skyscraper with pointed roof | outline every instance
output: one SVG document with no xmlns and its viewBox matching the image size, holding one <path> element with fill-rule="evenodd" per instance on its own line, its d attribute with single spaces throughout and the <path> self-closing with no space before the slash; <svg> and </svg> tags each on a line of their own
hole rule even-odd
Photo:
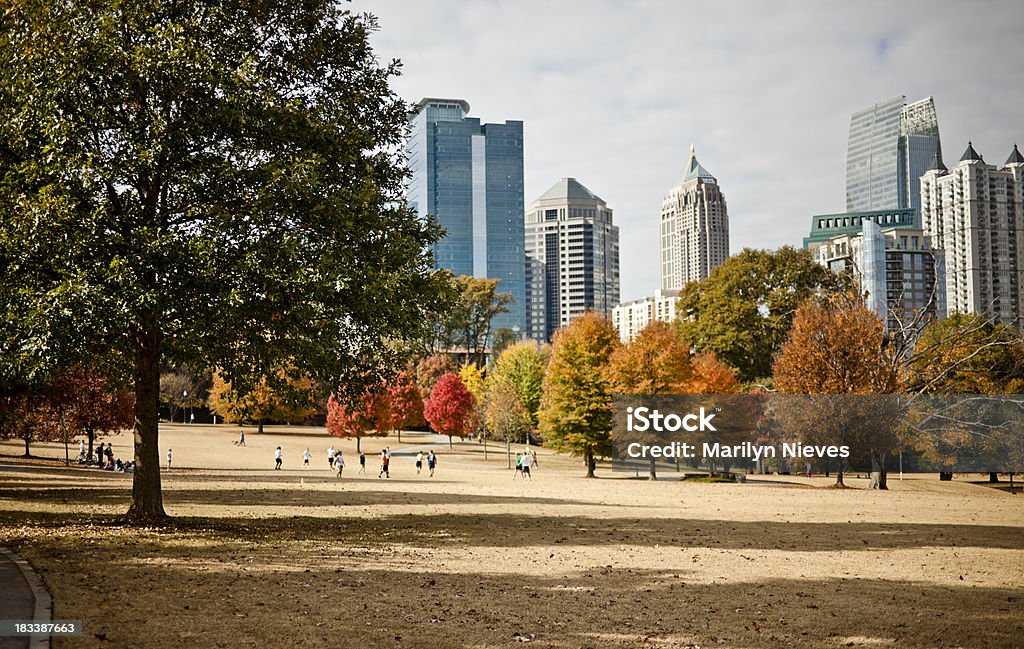
<svg viewBox="0 0 1024 649">
<path fill-rule="evenodd" d="M 920 180 L 922 225 L 936 247 L 945 249 L 946 300 L 948 312 L 979 313 L 1001 322 L 1021 326 L 1024 313 L 1024 158 L 1015 145 L 1003 167 L 987 164 L 970 141 L 957 165 L 948 170 L 938 155 Z"/>
<path fill-rule="evenodd" d="M 527 336 L 541 342 L 547 342 L 555 331 L 586 311 L 593 310 L 609 316 L 619 300 L 619 232 L 612 220 L 612 211 L 603 200 L 573 178 L 562 178 L 530 206 L 525 217 L 526 240 Z"/>
<path fill-rule="evenodd" d="M 729 257 L 729 237 L 727 204 L 716 179 L 697 160 L 694 148 L 691 144 L 689 159 L 682 174 L 663 200 L 660 227 L 662 290 L 679 290 L 688 282 L 700 280 L 707 277 L 712 268 L 724 262 Z"/>
</svg>

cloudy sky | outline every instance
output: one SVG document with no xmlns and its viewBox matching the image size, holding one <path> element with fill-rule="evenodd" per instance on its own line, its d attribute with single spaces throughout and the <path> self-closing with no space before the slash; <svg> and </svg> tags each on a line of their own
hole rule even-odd
<svg viewBox="0 0 1024 649">
<path fill-rule="evenodd" d="M 850 113 L 887 98 L 905 94 L 910 102 L 930 95 L 935 97 L 945 160 L 955 164 L 970 139 L 988 162 L 1003 163 L 1015 142 L 1024 145 L 1024 1 L 999 2 L 761 2 L 732 0 L 711 2 L 568 0 L 529 1 L 443 0 L 353 0 L 352 9 L 376 14 L 381 28 L 372 41 L 381 59 L 401 58 L 405 69 L 393 87 L 410 102 L 425 96 L 463 98 L 484 122 L 525 121 L 525 200 L 527 206 L 561 177 L 573 176 L 610 204 L 621 233 L 622 300 L 648 295 L 659 286 L 657 228 L 661 199 L 684 167 L 691 142 L 701 163 L 718 178 L 729 206 L 731 249 L 799 245 L 814 214 L 845 210 L 845 157 Z"/>
</svg>

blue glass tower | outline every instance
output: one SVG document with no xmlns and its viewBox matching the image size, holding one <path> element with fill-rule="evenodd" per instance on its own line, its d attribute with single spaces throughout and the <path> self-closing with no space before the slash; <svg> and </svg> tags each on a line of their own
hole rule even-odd
<svg viewBox="0 0 1024 649">
<path fill-rule="evenodd" d="M 481 124 L 480 119 L 467 117 L 470 107 L 466 100 L 425 98 L 416 105 L 411 115 L 411 132 L 408 149 L 412 177 L 408 191 L 409 204 L 422 215 L 431 215 L 446 231 L 446 236 L 434 246 L 436 264 L 456 274 L 499 279 L 499 291 L 510 293 L 514 299 L 508 312 L 495 318 L 491 332 L 506 326 L 522 336 L 526 328 L 523 153 L 523 122 L 507 121 L 503 124 Z"/>
</svg>

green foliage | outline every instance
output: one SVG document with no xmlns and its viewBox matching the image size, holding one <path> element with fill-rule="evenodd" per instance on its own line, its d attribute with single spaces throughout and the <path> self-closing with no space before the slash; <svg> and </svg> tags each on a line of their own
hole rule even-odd
<svg viewBox="0 0 1024 649">
<path fill-rule="evenodd" d="M 551 348 L 546 345 L 541 345 L 532 340 L 527 340 L 515 344 L 505 349 L 495 362 L 490 375 L 507 380 L 515 391 L 526 410 L 529 426 L 535 430 L 538 425 L 538 413 L 542 399 L 544 375 L 551 357 Z"/>
<path fill-rule="evenodd" d="M 611 449 L 610 431 L 612 422 L 610 386 L 606 376 L 606 368 L 611 355 L 618 345 L 618 333 L 607 319 L 593 312 L 589 312 L 572 321 L 569 326 L 558 331 L 553 341 L 552 356 L 543 384 L 543 397 L 539 415 L 540 432 L 554 449 L 585 457 L 588 478 L 593 476 L 595 457 L 610 455 Z"/>
<path fill-rule="evenodd" d="M 721 361 L 737 370 L 741 381 L 751 381 L 771 375 L 773 357 L 785 340 L 797 308 L 809 299 L 843 291 L 850 281 L 846 278 L 836 275 L 814 262 L 809 252 L 786 246 L 775 251 L 745 249 L 711 271 L 709 278 L 686 285 L 680 293 L 677 309 L 679 316 L 676 327 L 683 339 L 700 351 L 713 350 Z"/>
<path fill-rule="evenodd" d="M 135 377 L 137 434 L 133 517 L 162 518 L 156 420 L 160 363 L 217 366 L 240 394 L 268 382 L 285 384 L 303 374 L 325 389 L 341 384 L 355 392 L 397 359 L 392 342 L 418 336 L 433 312 L 445 309 L 445 276 L 433 271 L 428 248 L 442 233 L 405 206 L 403 147 L 408 106 L 388 88 L 398 62 L 381 66 L 367 43 L 376 21 L 342 10 L 331 0 L 296 3 L 273 0 L 162 3 L 109 0 L 84 4 L 26 0 L 6 9 L 0 45 L 0 163 L 0 356 L 25 375 L 61 359 L 117 359 Z M 293 368 L 282 376 L 274 368 Z"/>
<path fill-rule="evenodd" d="M 503 327 L 495 331 L 493 338 L 492 351 L 492 358 L 498 358 L 506 349 L 520 340 L 518 335 L 511 328 Z"/>
</svg>

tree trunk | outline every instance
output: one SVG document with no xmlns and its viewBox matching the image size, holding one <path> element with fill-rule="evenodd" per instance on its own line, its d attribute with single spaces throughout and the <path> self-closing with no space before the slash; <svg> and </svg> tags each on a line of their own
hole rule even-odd
<svg viewBox="0 0 1024 649">
<path fill-rule="evenodd" d="M 594 457 L 592 451 L 588 450 L 584 454 L 584 458 L 587 468 L 586 478 L 595 478 L 595 464 Z"/>
<path fill-rule="evenodd" d="M 31 457 L 30 452 L 30 435 L 26 434 L 23 438 L 25 449 L 24 457 L 28 458 Z"/>
<path fill-rule="evenodd" d="M 133 478 L 132 503 L 126 517 L 129 521 L 142 524 L 160 522 L 167 518 L 162 501 L 159 448 L 159 365 L 162 336 L 153 313 L 143 317 L 143 330 L 139 332 L 135 353 L 135 378 L 134 466 Z"/>
<path fill-rule="evenodd" d="M 401 430 L 400 428 L 396 430 L 397 434 L 397 439 L 398 443 L 401 443 Z"/>
<path fill-rule="evenodd" d="M 511 449 L 511 438 L 506 438 L 507 463 L 507 468 L 512 470 Z"/>
<path fill-rule="evenodd" d="M 940 472 L 939 477 L 940 481 L 951 481 L 953 478 L 953 472 Z"/>
<path fill-rule="evenodd" d="M 258 434 L 263 434 L 264 432 L 264 421 L 262 418 L 258 420 Z"/>
<path fill-rule="evenodd" d="M 95 434 L 94 430 L 91 426 L 86 429 L 87 435 L 88 445 L 87 458 L 92 456 L 94 451 L 94 442 Z"/>
<path fill-rule="evenodd" d="M 449 440 L 450 450 L 453 449 L 453 436 L 451 435 L 449 435 Z"/>
<path fill-rule="evenodd" d="M 65 465 L 70 466 L 69 449 L 69 432 L 64 417 L 63 409 L 62 405 L 58 405 L 58 417 L 63 433 L 65 452 Z"/>
<path fill-rule="evenodd" d="M 998 483 L 999 481 L 998 473 L 996 472 L 990 472 L 989 475 L 989 483 Z"/>
<path fill-rule="evenodd" d="M 656 469 L 656 462 L 654 457 L 649 457 L 649 480 L 657 480 Z"/>
<path fill-rule="evenodd" d="M 361 446 L 360 448 L 361 442 L 361 436 L 357 436 L 356 438 L 357 442 L 357 447 L 356 451 L 357 453 L 361 453 Z"/>
<path fill-rule="evenodd" d="M 871 468 L 870 480 L 868 488 L 870 489 L 887 490 L 887 474 L 885 466 L 886 455 L 884 451 L 870 450 Z"/>
<path fill-rule="evenodd" d="M 484 453 L 484 460 L 486 461 L 488 458 L 488 453 L 486 436 L 483 436 L 482 438 Z"/>
</svg>

